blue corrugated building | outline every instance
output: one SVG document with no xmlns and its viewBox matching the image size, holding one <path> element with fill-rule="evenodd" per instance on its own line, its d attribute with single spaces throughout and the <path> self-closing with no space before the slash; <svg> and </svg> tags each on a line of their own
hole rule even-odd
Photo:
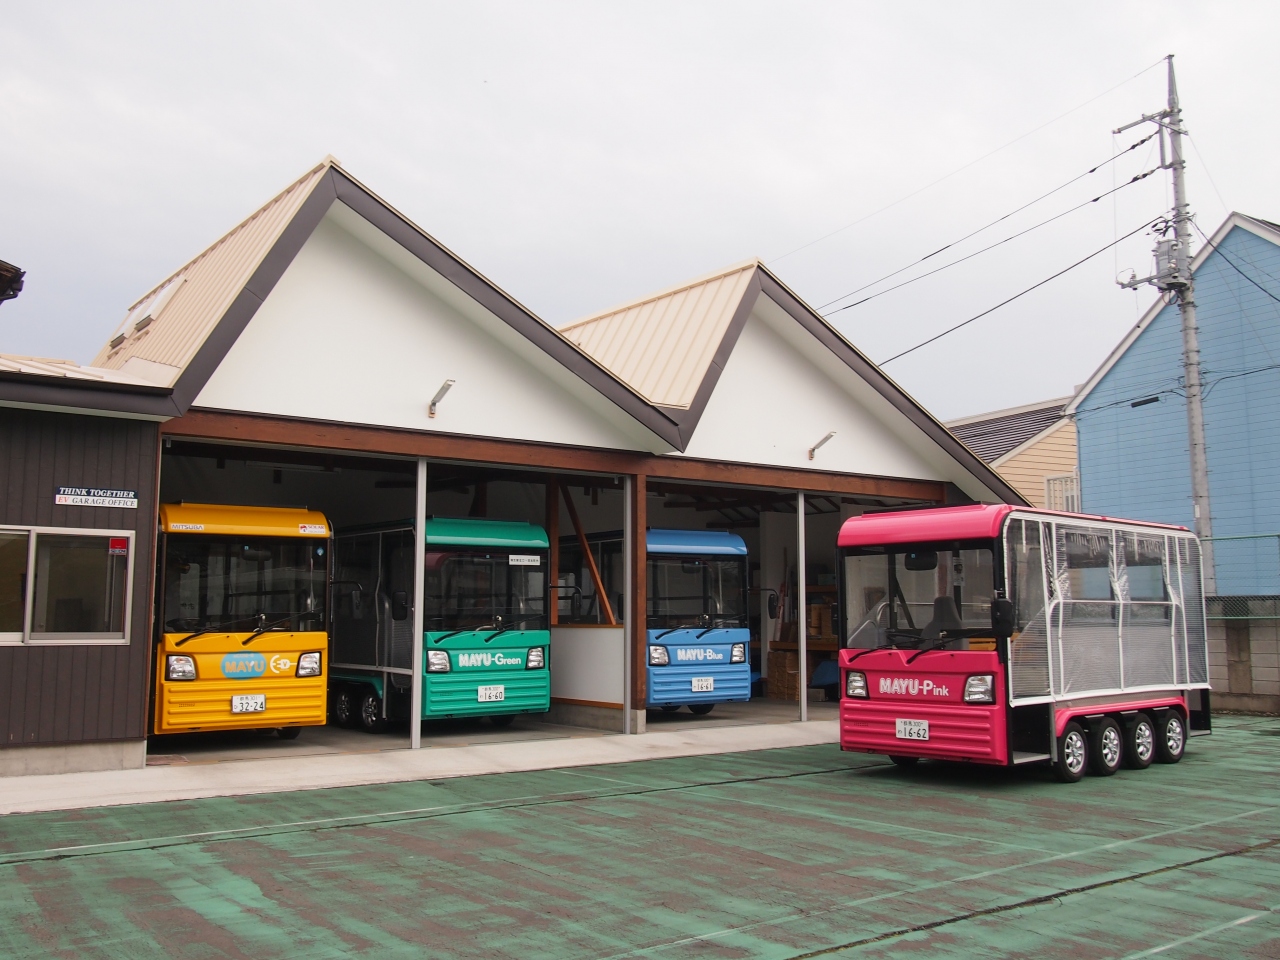
<svg viewBox="0 0 1280 960">
<path fill-rule="evenodd" d="M 1204 412 L 1219 596 L 1280 595 L 1280 538 L 1234 540 L 1225 538 L 1280 534 L 1280 315 L 1280 224 L 1233 213 L 1194 258 L 1193 269 L 1205 391 Z M 1082 504 L 1086 512 L 1193 525 L 1186 411 L 1183 390 L 1181 322 L 1177 305 L 1156 302 L 1073 399 L 1067 410 L 1077 423 Z"/>
</svg>

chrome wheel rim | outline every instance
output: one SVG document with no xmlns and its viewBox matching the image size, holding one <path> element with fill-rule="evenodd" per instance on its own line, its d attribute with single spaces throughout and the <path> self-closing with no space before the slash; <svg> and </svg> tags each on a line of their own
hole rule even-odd
<svg viewBox="0 0 1280 960">
<path fill-rule="evenodd" d="M 1082 735 L 1076 731 L 1072 731 L 1064 737 L 1063 746 L 1063 754 L 1065 767 L 1073 775 L 1082 772 L 1085 762 L 1085 743 Z"/>
<path fill-rule="evenodd" d="M 1154 751 L 1154 733 L 1151 725 L 1145 722 L 1139 722 L 1134 731 L 1134 749 L 1137 757 L 1143 764 L 1150 760 Z"/>
<path fill-rule="evenodd" d="M 349 721 L 352 712 L 351 708 L 350 695 L 345 693 L 340 693 L 336 699 L 335 706 L 335 714 L 339 722 L 344 723 Z"/>
<path fill-rule="evenodd" d="M 361 707 L 362 719 L 366 726 L 373 726 L 379 719 L 379 704 L 375 698 L 369 697 L 363 701 Z"/>
<path fill-rule="evenodd" d="M 1118 766 L 1120 758 L 1121 748 L 1119 731 L 1113 726 L 1107 726 L 1102 732 L 1100 743 L 1101 758 L 1108 769 Z"/>
<path fill-rule="evenodd" d="M 1184 744 L 1183 724 L 1177 716 L 1170 718 L 1166 725 L 1166 745 L 1169 753 L 1173 756 L 1177 756 L 1181 754 Z"/>
</svg>

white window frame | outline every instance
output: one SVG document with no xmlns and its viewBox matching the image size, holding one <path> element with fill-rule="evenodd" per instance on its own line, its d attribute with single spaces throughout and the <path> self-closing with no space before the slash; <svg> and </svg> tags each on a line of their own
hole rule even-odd
<svg viewBox="0 0 1280 960">
<path fill-rule="evenodd" d="M 21 632 L 0 632 L 0 646 L 128 645 L 131 641 L 131 634 L 136 543 L 136 531 L 116 529 L 53 527 L 29 525 L 0 525 L 0 533 L 23 533 L 27 535 L 27 575 L 23 614 L 23 628 Z M 38 535 L 57 535 L 124 538 L 128 539 L 128 552 L 126 562 L 123 630 L 121 636 L 79 636 L 75 634 L 32 634 L 35 594 L 36 546 Z"/>
<path fill-rule="evenodd" d="M 1082 512 L 1080 481 L 1078 470 L 1067 473 L 1044 476 L 1046 509 L 1066 513 L 1078 513 Z M 1064 496 L 1064 502 L 1060 505 L 1053 503 L 1053 491 L 1055 483 L 1061 484 L 1062 481 L 1071 481 L 1074 488 L 1074 496 L 1075 500 L 1074 509 L 1066 502 L 1068 498 Z"/>
</svg>

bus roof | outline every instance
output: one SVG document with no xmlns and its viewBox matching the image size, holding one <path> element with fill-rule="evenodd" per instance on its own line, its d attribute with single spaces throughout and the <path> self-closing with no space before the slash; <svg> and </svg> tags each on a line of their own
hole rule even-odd
<svg viewBox="0 0 1280 960">
<path fill-rule="evenodd" d="M 168 533 L 189 533 L 318 538 L 328 538 L 330 531 L 325 514 L 305 508 L 250 506 L 218 504 L 202 504 L 181 502 L 160 505 L 161 531 Z"/>
<path fill-rule="evenodd" d="M 429 518 L 426 523 L 426 540 L 428 545 L 446 545 L 506 548 L 549 549 L 549 540 L 543 528 L 529 523 L 465 518 Z"/>
<path fill-rule="evenodd" d="M 850 547 L 959 540 L 993 539 L 999 536 L 1005 519 L 1013 512 L 1038 514 L 1048 518 L 1072 519 L 1112 524 L 1120 523 L 1187 532 L 1186 527 L 1143 521 L 1024 508 L 1006 504 L 974 504 L 968 505 L 876 513 L 851 518 L 842 525 L 838 540 L 839 547 Z"/>
<path fill-rule="evenodd" d="M 737 535 L 724 531 L 655 529 L 649 528 L 646 533 L 647 552 L 651 554 L 716 555 L 747 555 L 748 551 L 744 540 Z"/>
</svg>

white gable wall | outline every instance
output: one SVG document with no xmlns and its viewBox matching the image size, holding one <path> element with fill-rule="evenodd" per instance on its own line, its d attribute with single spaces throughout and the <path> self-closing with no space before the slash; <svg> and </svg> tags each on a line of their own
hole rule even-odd
<svg viewBox="0 0 1280 960">
<path fill-rule="evenodd" d="M 622 449 L 643 449 L 643 428 L 620 429 L 613 404 L 593 393 L 595 403 L 586 403 L 514 350 L 524 343 L 530 356 L 545 354 L 516 334 L 505 343 L 484 329 L 349 231 L 342 222 L 365 222 L 337 203 L 298 254 L 198 396 L 194 405 L 199 407 L 509 439 Z M 446 378 L 456 381 L 432 420 L 427 414 L 428 402 Z"/>
<path fill-rule="evenodd" d="M 940 475 L 888 427 L 772 328 L 760 315 L 759 303 L 768 301 L 763 296 L 744 327 L 685 453 L 692 457 L 896 477 L 938 480 Z M 837 435 L 819 450 L 814 461 L 808 460 L 807 450 L 832 429 Z"/>
</svg>

